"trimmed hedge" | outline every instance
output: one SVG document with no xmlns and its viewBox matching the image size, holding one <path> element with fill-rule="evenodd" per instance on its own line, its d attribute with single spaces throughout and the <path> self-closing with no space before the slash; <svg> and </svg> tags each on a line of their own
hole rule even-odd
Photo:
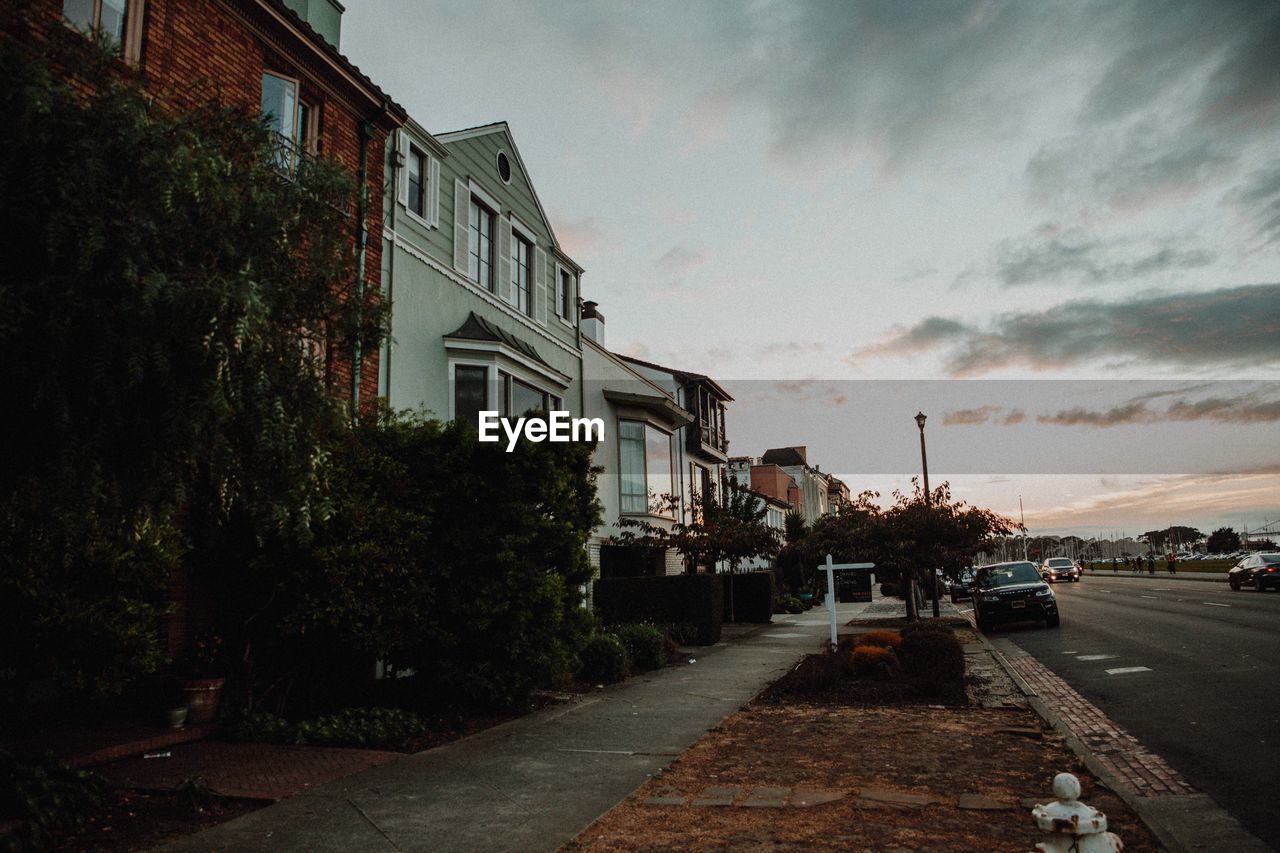
<svg viewBox="0 0 1280 853">
<path fill-rule="evenodd" d="M 689 625 L 696 629 L 696 637 L 687 639 L 695 645 L 713 645 L 720 640 L 724 611 L 723 588 L 720 576 L 706 574 L 686 574 L 682 575 L 601 579 L 594 582 L 593 598 L 597 612 L 606 624 L 617 624 L 635 622 L 649 622 L 660 625 L 671 624 Z"/>
<path fill-rule="evenodd" d="M 737 622 L 762 623 L 771 623 L 775 593 L 774 574 L 769 571 L 754 571 L 734 574 L 722 574 L 725 619 L 728 620 L 731 614 Z M 732 594 L 732 607 L 729 605 Z"/>
<path fill-rule="evenodd" d="M 935 693 L 943 693 L 964 688 L 965 662 L 963 648 L 953 632 L 923 629 L 908 632 L 904 630 L 899 654 L 905 671 L 910 675 L 918 679 L 923 687 Z"/>
</svg>

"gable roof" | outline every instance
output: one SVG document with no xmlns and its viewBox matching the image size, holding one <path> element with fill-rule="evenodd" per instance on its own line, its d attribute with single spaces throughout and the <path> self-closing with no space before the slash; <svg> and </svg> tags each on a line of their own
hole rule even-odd
<svg viewBox="0 0 1280 853">
<path fill-rule="evenodd" d="M 482 317 L 471 311 L 466 321 L 456 330 L 443 336 L 449 338 L 497 342 L 506 345 L 533 360 L 549 368 L 554 369 L 538 352 L 532 345 L 520 338 L 513 335 Z"/>
<path fill-rule="evenodd" d="M 584 271 L 566 255 L 557 238 L 554 229 L 537 193 L 530 173 L 520 153 L 506 120 L 492 123 L 434 135 L 435 139 L 446 145 L 468 139 L 500 133 L 505 134 L 513 155 L 529 187 L 530 193 L 551 238 L 552 245 L 563 258 L 576 268 L 578 274 Z"/>
<path fill-rule="evenodd" d="M 631 363 L 670 374 L 683 384 L 688 383 L 701 382 L 709 385 L 727 402 L 731 402 L 735 399 L 714 380 L 705 375 L 671 368 L 618 353 L 617 357 Z"/>
</svg>

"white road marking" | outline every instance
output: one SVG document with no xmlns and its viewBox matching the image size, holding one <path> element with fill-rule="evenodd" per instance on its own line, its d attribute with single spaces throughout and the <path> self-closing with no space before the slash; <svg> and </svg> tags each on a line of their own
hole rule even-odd
<svg viewBox="0 0 1280 853">
<path fill-rule="evenodd" d="M 1170 588 L 1151 588 L 1151 591 L 1172 591 L 1172 589 Z"/>
<path fill-rule="evenodd" d="M 1083 661 L 1093 661 L 1114 659 L 1119 656 L 1112 654 L 1095 654 L 1091 655 L 1081 655 L 1076 659 Z"/>
<path fill-rule="evenodd" d="M 1221 603 L 1203 601 L 1200 603 L 1211 606 L 1226 607 L 1232 607 L 1233 605 Z"/>
<path fill-rule="evenodd" d="M 1141 595 L 1140 597 L 1145 598 L 1143 599 L 1159 600 L 1159 596 Z"/>
<path fill-rule="evenodd" d="M 1146 672 L 1153 671 L 1149 668 L 1144 666 L 1135 666 L 1133 667 L 1124 667 L 1108 669 L 1104 671 L 1110 675 L 1126 674 L 1140 672 Z"/>
<path fill-rule="evenodd" d="M 807 636 L 801 633 L 779 632 L 771 632 L 764 635 L 765 637 L 781 639 L 790 638 L 797 638 Z"/>
<path fill-rule="evenodd" d="M 1061 654 L 1068 655 L 1074 655 L 1078 654 L 1078 651 L 1071 650 L 1073 651 L 1065 651 L 1061 652 Z"/>
</svg>

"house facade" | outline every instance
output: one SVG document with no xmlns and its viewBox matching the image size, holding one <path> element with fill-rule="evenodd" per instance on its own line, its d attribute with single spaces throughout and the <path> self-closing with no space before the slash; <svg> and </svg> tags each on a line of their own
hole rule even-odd
<svg viewBox="0 0 1280 853">
<path fill-rule="evenodd" d="M 706 375 L 667 367 L 626 356 L 618 356 L 637 373 L 670 393 L 679 405 L 693 416 L 693 420 L 680 428 L 675 438 L 674 459 L 677 472 L 682 521 L 693 521 L 692 514 L 699 498 L 712 490 L 721 494 L 728 460 L 728 441 L 726 429 L 726 407 L 734 398 L 716 382 Z"/>
<path fill-rule="evenodd" d="M 582 413 L 582 350 L 579 327 L 579 291 L 582 269 L 563 251 L 545 214 L 508 126 L 503 122 L 434 136 L 412 120 L 388 140 L 385 153 L 389 179 L 385 196 L 381 279 L 383 292 L 392 302 L 391 339 L 382 352 L 379 391 L 394 409 L 420 409 L 441 420 L 462 419 L 475 425 L 478 411 L 493 410 L 515 417 L 531 409 L 554 409 Z"/>
</svg>

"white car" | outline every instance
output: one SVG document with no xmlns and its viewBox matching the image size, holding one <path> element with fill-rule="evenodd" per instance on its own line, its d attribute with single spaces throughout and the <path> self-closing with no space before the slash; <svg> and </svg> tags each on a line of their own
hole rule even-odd
<svg viewBox="0 0 1280 853">
<path fill-rule="evenodd" d="M 1046 559 L 1041 563 L 1040 572 L 1042 579 L 1049 583 L 1053 583 L 1059 580 L 1074 581 L 1079 582 L 1081 574 L 1080 566 L 1071 558 L 1059 557 Z"/>
</svg>

